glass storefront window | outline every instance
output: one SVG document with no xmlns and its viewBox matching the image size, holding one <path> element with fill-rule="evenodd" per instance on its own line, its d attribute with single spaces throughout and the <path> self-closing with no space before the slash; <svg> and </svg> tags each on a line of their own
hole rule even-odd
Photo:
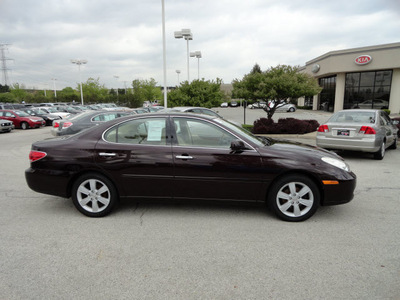
<svg viewBox="0 0 400 300">
<path fill-rule="evenodd" d="M 336 76 L 332 76 L 330 77 L 320 78 L 319 80 L 319 84 L 323 89 L 319 95 L 319 110 L 329 111 L 333 111 L 334 109 L 335 92 L 336 88 Z"/>
<path fill-rule="evenodd" d="M 383 71 L 350 73 L 346 74 L 346 81 L 344 105 L 344 109 L 356 108 L 375 109 L 384 109 L 389 107 L 389 103 L 391 84 L 392 70 L 385 70 Z"/>
</svg>

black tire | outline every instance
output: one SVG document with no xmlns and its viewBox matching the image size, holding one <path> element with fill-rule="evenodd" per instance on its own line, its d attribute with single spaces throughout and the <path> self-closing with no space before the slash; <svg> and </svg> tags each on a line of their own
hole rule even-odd
<svg viewBox="0 0 400 300">
<path fill-rule="evenodd" d="M 22 130 L 25 130 L 29 128 L 29 124 L 26 122 L 22 122 L 20 125 Z"/>
<path fill-rule="evenodd" d="M 398 138 L 396 135 L 394 142 L 389 148 L 390 149 L 397 149 L 397 146 Z"/>
<path fill-rule="evenodd" d="M 118 196 L 117 190 L 111 181 L 102 175 L 94 173 L 89 173 L 78 178 L 73 185 L 72 190 L 72 197 L 73 203 L 78 210 L 83 214 L 90 217 L 103 217 L 110 213 L 117 202 Z"/>
<path fill-rule="evenodd" d="M 320 203 L 320 192 L 314 181 L 307 177 L 302 175 L 289 175 L 280 179 L 274 183 L 269 191 L 267 201 L 269 206 L 279 218 L 285 221 L 296 222 L 303 221 L 311 217 L 316 211 Z"/>
<path fill-rule="evenodd" d="M 380 148 L 377 152 L 374 153 L 374 159 L 378 160 L 382 160 L 384 158 L 385 154 L 385 142 L 383 142 Z"/>
<path fill-rule="evenodd" d="M 295 112 L 295 108 L 293 107 L 292 106 L 289 110 L 289 112 Z"/>
</svg>

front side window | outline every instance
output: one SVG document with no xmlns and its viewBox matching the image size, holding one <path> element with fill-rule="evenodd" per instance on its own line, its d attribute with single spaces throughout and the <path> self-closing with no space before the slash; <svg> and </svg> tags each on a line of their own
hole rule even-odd
<svg viewBox="0 0 400 300">
<path fill-rule="evenodd" d="M 166 145 L 166 122 L 165 118 L 141 118 L 122 123 L 115 126 L 107 131 L 104 136 L 104 139 L 109 142 L 117 143 L 136 144 L 159 145 Z"/>
<path fill-rule="evenodd" d="M 235 136 L 223 129 L 215 125 L 205 121 L 195 119 L 179 118 L 174 118 L 174 125 L 176 133 L 177 141 L 179 146 L 201 147 L 224 148 L 229 148 L 232 141 L 237 139 Z"/>
</svg>

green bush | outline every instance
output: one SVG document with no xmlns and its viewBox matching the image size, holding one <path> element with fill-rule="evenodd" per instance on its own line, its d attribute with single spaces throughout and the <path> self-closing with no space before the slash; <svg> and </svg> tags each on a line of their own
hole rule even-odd
<svg viewBox="0 0 400 300">
<path fill-rule="evenodd" d="M 381 109 L 384 111 L 389 115 L 390 115 L 391 111 L 388 109 Z"/>
</svg>

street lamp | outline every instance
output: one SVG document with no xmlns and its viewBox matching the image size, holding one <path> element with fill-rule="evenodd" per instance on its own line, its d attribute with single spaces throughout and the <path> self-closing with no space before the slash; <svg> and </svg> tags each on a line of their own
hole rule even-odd
<svg viewBox="0 0 400 300">
<path fill-rule="evenodd" d="M 116 79 L 117 83 L 117 90 L 116 88 L 117 94 L 117 98 L 119 96 L 118 93 L 118 82 L 119 76 L 116 75 L 112 76 Z"/>
<path fill-rule="evenodd" d="M 50 79 L 53 81 L 54 93 L 55 98 L 57 98 L 56 89 L 56 80 L 58 79 L 55 78 Z"/>
<path fill-rule="evenodd" d="M 82 83 L 81 76 L 80 67 L 82 64 L 86 64 L 87 62 L 87 60 L 73 59 L 72 58 L 71 63 L 76 64 L 78 65 L 79 73 L 80 86 L 81 96 L 81 102 L 82 106 L 84 104 L 83 97 Z"/>
<path fill-rule="evenodd" d="M 190 57 L 196 57 L 198 60 L 198 80 L 200 79 L 199 76 L 199 59 L 202 58 L 201 51 L 194 51 L 196 52 L 191 52 L 190 55 Z"/>
<path fill-rule="evenodd" d="M 179 76 L 181 72 L 181 70 L 176 70 L 176 71 L 178 78 L 178 87 L 180 83 Z"/>
<path fill-rule="evenodd" d="M 189 40 L 193 40 L 193 36 L 190 29 L 183 29 L 180 31 L 175 31 L 174 34 L 176 39 L 184 38 L 187 42 L 187 78 L 189 84 Z"/>
</svg>

